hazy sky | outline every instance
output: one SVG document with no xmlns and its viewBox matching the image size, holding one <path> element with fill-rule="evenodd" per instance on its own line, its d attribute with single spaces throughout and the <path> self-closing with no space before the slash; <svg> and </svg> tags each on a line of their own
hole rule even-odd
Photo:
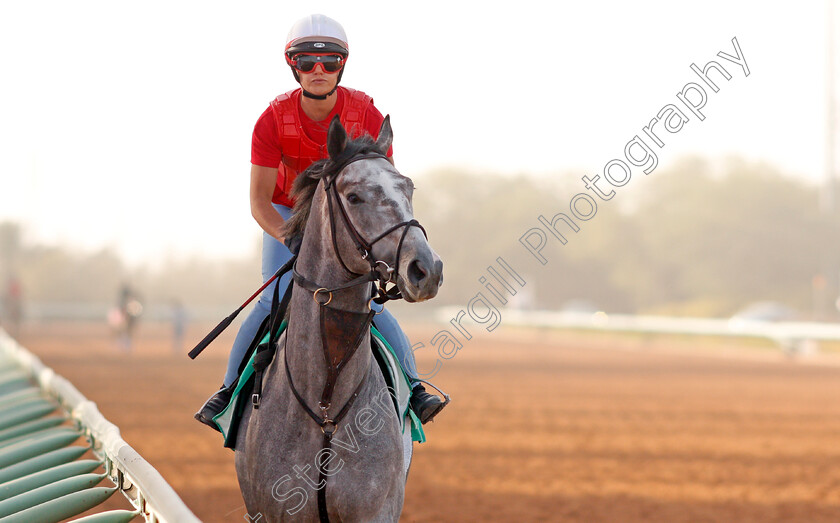
<svg viewBox="0 0 840 523">
<path fill-rule="evenodd" d="M 153 259 L 164 253 L 238 256 L 255 248 L 259 228 L 250 216 L 248 197 L 251 130 L 272 97 L 297 86 L 281 54 L 290 23 L 307 14 L 319 11 L 342 22 L 350 38 L 351 54 L 342 84 L 369 92 L 382 112 L 392 114 L 397 166 L 410 177 L 439 166 L 465 166 L 476 172 L 527 172 L 544 175 L 575 169 L 596 174 L 667 104 L 679 104 L 676 95 L 687 83 L 699 81 L 689 66 L 717 59 L 733 77 L 706 101 L 704 122 L 694 117 L 658 151 L 660 168 L 687 152 L 718 158 L 733 154 L 778 165 L 785 172 L 817 182 L 824 176 L 827 4 L 822 2 L 550 2 L 522 0 L 500 8 L 477 2 L 240 2 L 88 2 L 4 2 L 0 7 L 0 220 L 23 221 L 30 236 L 40 241 L 73 243 L 87 249 L 112 246 L 132 261 Z M 736 36 L 751 74 L 716 56 L 719 51 L 734 55 L 732 38 Z"/>
</svg>

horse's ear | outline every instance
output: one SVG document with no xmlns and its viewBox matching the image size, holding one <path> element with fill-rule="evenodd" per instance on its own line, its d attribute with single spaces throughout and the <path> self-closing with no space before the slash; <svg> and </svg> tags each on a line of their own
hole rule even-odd
<svg viewBox="0 0 840 523">
<path fill-rule="evenodd" d="M 339 115 L 335 115 L 331 122 L 328 132 L 327 145 L 327 149 L 330 157 L 334 158 L 341 154 L 346 147 L 348 141 L 348 137 L 346 132 L 340 121 Z"/>
<path fill-rule="evenodd" d="M 376 149 L 384 155 L 387 155 L 393 140 L 393 134 L 390 123 L 390 115 L 387 115 L 382 123 L 376 143 Z"/>
</svg>

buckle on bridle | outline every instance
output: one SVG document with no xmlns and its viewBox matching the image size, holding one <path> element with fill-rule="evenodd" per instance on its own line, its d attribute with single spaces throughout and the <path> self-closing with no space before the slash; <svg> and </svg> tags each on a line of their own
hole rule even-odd
<svg viewBox="0 0 840 523">
<path fill-rule="evenodd" d="M 322 433 L 329 437 L 333 435 L 336 430 L 336 425 L 334 421 L 326 418 L 321 426 Z"/>
<path fill-rule="evenodd" d="M 368 302 L 368 306 L 370 311 L 377 315 L 381 314 L 385 309 L 384 305 L 382 305 L 382 308 L 378 312 L 373 310 L 372 306 L 372 302 L 373 304 L 375 298 L 370 298 Z"/>
<path fill-rule="evenodd" d="M 333 297 L 332 292 L 325 288 L 322 287 L 313 292 L 313 300 L 317 303 L 322 306 L 326 306 L 331 302 Z M 329 296 L 325 303 L 318 300 L 318 295 L 321 291 L 328 293 Z"/>
</svg>

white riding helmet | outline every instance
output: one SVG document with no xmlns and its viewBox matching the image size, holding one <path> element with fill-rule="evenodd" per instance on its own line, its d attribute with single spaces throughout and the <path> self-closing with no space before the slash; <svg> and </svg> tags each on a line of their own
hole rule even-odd
<svg viewBox="0 0 840 523">
<path fill-rule="evenodd" d="M 286 61 L 292 70 L 295 80 L 300 83 L 300 76 L 291 63 L 293 56 L 299 53 L 334 53 L 342 56 L 345 63 L 349 55 L 349 47 L 344 29 L 338 22 L 324 15 L 314 14 L 303 18 L 294 23 L 288 34 L 284 52 Z M 325 99 L 337 89 L 344 71 L 343 66 L 338 75 L 335 88 L 325 95 L 315 95 L 303 89 L 303 95 L 309 98 L 318 99 Z"/>
<path fill-rule="evenodd" d="M 334 53 L 342 55 L 346 59 L 349 54 L 349 47 L 344 29 L 338 22 L 324 15 L 314 14 L 303 18 L 294 23 L 288 34 L 285 49 L 286 58 L 288 62 L 293 55 L 302 52 Z"/>
</svg>

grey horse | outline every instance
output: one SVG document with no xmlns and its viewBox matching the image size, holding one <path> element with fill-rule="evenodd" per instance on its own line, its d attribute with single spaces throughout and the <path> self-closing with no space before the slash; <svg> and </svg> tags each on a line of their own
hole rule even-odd
<svg viewBox="0 0 840 523">
<path fill-rule="evenodd" d="M 382 280 L 391 280 L 407 302 L 418 302 L 433 298 L 442 282 L 442 262 L 429 245 L 422 229 L 413 218 L 413 181 L 399 173 L 385 156 L 393 140 L 389 117 L 385 118 L 377 141 L 367 137 L 351 140 L 337 118 L 330 125 L 327 144 L 329 159 L 318 163 L 297 177 L 292 191 L 297 203 L 284 232 L 288 236 L 304 231 L 288 315 L 288 327 L 279 340 L 276 355 L 265 371 L 258 410 L 247 405 L 237 438 L 235 463 L 240 486 L 251 521 L 271 521 L 397 521 L 401 513 L 408 465 L 404 456 L 405 436 L 384 380 L 370 349 L 370 333 L 363 321 L 340 321 L 324 329 L 324 304 L 341 317 L 369 317 L 372 283 L 351 285 L 359 275 L 378 273 Z M 323 401 L 330 363 L 348 356 L 335 382 L 327 412 Z M 359 241 L 375 239 L 367 257 L 360 256 Z M 325 448 L 325 430 L 332 433 L 330 448 Z M 336 343 L 327 339 L 334 336 L 353 342 Z M 300 282 L 316 282 L 317 288 L 308 288 Z M 319 407 L 328 423 L 319 422 Z"/>
</svg>

